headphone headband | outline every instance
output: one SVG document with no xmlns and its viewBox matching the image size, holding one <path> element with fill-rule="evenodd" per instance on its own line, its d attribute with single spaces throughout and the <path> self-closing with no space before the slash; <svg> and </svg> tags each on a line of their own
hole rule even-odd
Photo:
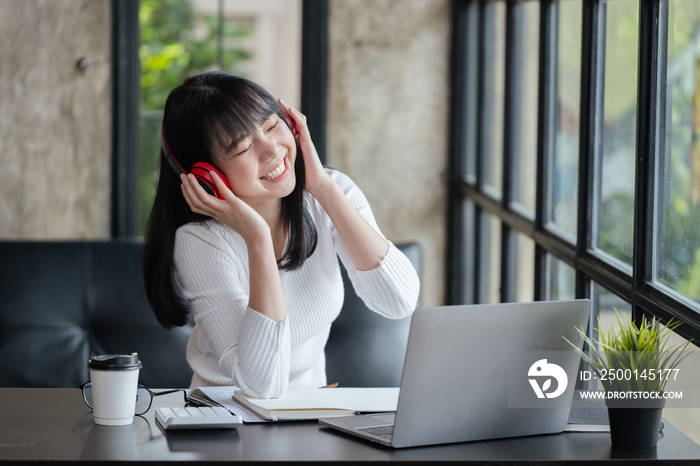
<svg viewBox="0 0 700 466">
<path fill-rule="evenodd" d="M 186 174 L 186 172 L 179 163 L 176 159 L 173 153 L 170 148 L 166 137 L 164 124 L 164 122 L 162 126 L 161 137 L 161 150 L 170 166 L 178 175 L 182 174 Z"/>
</svg>

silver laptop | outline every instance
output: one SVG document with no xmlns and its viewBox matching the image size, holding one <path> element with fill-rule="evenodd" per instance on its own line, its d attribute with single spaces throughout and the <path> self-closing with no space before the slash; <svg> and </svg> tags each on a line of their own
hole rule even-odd
<svg viewBox="0 0 700 466">
<path fill-rule="evenodd" d="M 412 318 L 396 414 L 366 415 L 321 419 L 320 424 L 396 448 L 562 432 L 567 423 L 579 366 L 580 358 L 564 338 L 581 346 L 582 342 L 575 328 L 587 326 L 590 312 L 590 300 L 560 301 L 431 307 L 417 309 Z"/>
</svg>

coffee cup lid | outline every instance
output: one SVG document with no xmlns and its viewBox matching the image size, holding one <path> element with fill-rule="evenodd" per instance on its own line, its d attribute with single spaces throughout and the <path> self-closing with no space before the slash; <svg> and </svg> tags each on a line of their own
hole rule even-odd
<svg viewBox="0 0 700 466">
<path fill-rule="evenodd" d="M 141 362 L 138 358 L 138 353 L 135 352 L 128 355 L 112 354 L 99 355 L 91 357 L 88 362 L 88 367 L 92 369 L 105 370 L 120 370 L 139 369 L 142 367 Z"/>
</svg>

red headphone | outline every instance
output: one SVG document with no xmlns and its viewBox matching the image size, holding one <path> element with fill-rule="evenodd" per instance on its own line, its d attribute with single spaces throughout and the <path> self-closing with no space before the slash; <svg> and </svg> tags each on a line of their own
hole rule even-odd
<svg viewBox="0 0 700 466">
<path fill-rule="evenodd" d="M 197 162 L 191 167 L 190 171 L 195 177 L 206 192 L 220 199 L 224 200 L 223 196 L 219 191 L 210 173 L 215 172 L 229 189 L 232 189 L 229 182 L 224 174 L 211 164 L 204 162 Z M 163 124 L 161 135 L 161 149 L 171 167 L 178 175 L 187 173 L 177 161 L 173 153 L 170 148 L 166 137 L 164 125 Z"/>
</svg>

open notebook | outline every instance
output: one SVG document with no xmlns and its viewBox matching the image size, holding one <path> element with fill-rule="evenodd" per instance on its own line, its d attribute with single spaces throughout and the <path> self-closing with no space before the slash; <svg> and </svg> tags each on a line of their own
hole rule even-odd
<svg viewBox="0 0 700 466">
<path fill-rule="evenodd" d="M 381 388 L 290 388 L 283 397 L 270 399 L 261 399 L 248 397 L 239 388 L 233 392 L 233 399 L 255 413 L 262 418 L 275 421 L 280 420 L 314 420 L 323 418 L 354 415 L 358 413 L 386 412 L 395 411 L 397 406 L 399 391 L 399 387 Z"/>
</svg>

